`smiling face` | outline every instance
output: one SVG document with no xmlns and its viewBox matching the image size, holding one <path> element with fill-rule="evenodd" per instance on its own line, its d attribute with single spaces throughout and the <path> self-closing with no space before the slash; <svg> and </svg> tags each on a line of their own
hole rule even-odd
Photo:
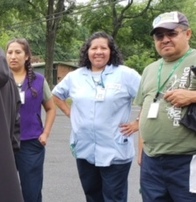
<svg viewBox="0 0 196 202">
<path fill-rule="evenodd" d="M 110 55 L 111 51 L 108 45 L 108 40 L 105 38 L 97 38 L 93 40 L 92 39 L 91 44 L 88 50 L 88 56 L 91 63 L 92 72 L 93 71 L 102 71 L 105 67 L 110 59 Z"/>
<path fill-rule="evenodd" d="M 155 46 L 157 51 L 161 57 L 162 56 L 166 61 L 173 61 L 178 59 L 181 57 L 188 51 L 189 47 L 189 41 L 191 37 L 191 30 L 189 29 L 185 30 L 182 28 L 179 27 L 174 30 L 170 30 L 161 28 L 157 29 L 155 34 L 154 35 Z"/>
<path fill-rule="evenodd" d="M 7 51 L 6 56 L 9 67 L 13 70 L 11 71 L 19 71 L 25 68 L 25 62 L 28 58 L 28 55 L 27 57 L 23 48 L 23 45 L 16 42 L 12 42 L 14 43 L 10 43 L 7 49 Z"/>
</svg>

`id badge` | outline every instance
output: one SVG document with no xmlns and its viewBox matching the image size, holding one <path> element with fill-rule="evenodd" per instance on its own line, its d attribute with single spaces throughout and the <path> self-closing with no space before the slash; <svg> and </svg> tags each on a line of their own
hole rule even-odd
<svg viewBox="0 0 196 202">
<path fill-rule="evenodd" d="M 19 92 L 20 96 L 21 104 L 25 104 L 25 91 L 21 91 Z"/>
<path fill-rule="evenodd" d="M 157 118 L 159 109 L 159 102 L 155 102 L 151 103 L 148 113 L 147 119 L 148 118 Z"/>
<path fill-rule="evenodd" d="M 96 101 L 104 101 L 105 97 L 105 88 L 97 88 L 96 99 L 95 97 Z"/>
</svg>

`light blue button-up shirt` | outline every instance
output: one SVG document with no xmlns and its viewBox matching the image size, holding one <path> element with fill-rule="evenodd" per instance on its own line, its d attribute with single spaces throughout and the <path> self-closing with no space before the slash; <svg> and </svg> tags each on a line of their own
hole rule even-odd
<svg viewBox="0 0 196 202">
<path fill-rule="evenodd" d="M 103 83 L 105 88 L 105 96 L 103 101 L 97 101 L 96 98 L 97 88 L 92 78 L 92 71 L 84 67 L 80 68 L 72 72 L 68 73 L 60 83 L 56 85 L 52 92 L 56 96 L 63 100 L 64 100 L 70 97 L 73 102 L 71 108 L 71 120 L 72 130 L 70 143 L 73 148 L 76 158 L 86 159 L 90 163 L 94 164 L 97 166 L 108 166 L 112 164 L 119 164 L 132 161 L 135 153 L 133 137 L 134 136 L 126 137 L 120 132 L 120 125 L 126 123 L 130 123 L 131 111 L 131 104 L 138 90 L 140 81 L 140 75 L 134 70 L 125 66 L 121 65 L 117 67 L 111 65 L 106 67 L 102 74 L 101 73 Z"/>
</svg>

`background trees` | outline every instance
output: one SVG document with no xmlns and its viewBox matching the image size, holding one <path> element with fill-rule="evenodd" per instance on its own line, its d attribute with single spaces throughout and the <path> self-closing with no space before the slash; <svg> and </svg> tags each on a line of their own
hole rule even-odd
<svg viewBox="0 0 196 202">
<path fill-rule="evenodd" d="M 30 43 L 33 54 L 40 57 L 46 62 L 45 75 L 52 88 L 52 66 L 53 60 L 69 61 L 78 60 L 80 47 L 83 43 L 93 32 L 102 30 L 112 35 L 115 39 L 124 57 L 125 64 L 136 69 L 141 73 L 146 65 L 159 57 L 155 51 L 153 41 L 149 34 L 152 22 L 155 16 L 162 12 L 176 10 L 180 11 L 185 13 L 189 19 L 193 32 L 191 44 L 195 48 L 196 42 L 194 31 L 196 29 L 195 14 L 196 5 L 195 0 L 180 0 L 176 1 L 166 0 L 129 0 L 125 1 L 119 0 L 90 0 L 79 5 L 76 0 L 1 0 L 0 9 L 1 9 L 0 18 L 0 40 L 1 46 L 5 49 L 8 41 L 15 37 L 25 37 Z"/>
</svg>

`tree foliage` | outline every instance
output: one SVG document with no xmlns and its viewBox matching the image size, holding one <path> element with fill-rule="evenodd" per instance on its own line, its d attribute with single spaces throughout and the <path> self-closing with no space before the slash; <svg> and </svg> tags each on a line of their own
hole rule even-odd
<svg viewBox="0 0 196 202">
<path fill-rule="evenodd" d="M 153 39 L 149 34 L 152 27 L 152 20 L 159 14 L 168 11 L 178 10 L 186 14 L 190 22 L 192 29 L 196 30 L 195 11 L 196 5 L 195 0 L 180 0 L 176 1 L 166 0 L 141 0 L 143 1 L 130 0 L 121 5 L 120 0 L 90 0 L 89 3 L 76 4 L 76 0 L 1 0 L 0 9 L 1 9 L 0 18 L 0 42 L 2 47 L 5 48 L 8 41 L 13 38 L 20 37 L 26 38 L 30 43 L 33 55 L 36 55 L 46 61 L 46 66 L 45 75 L 51 87 L 52 85 L 52 68 L 53 60 L 69 61 L 74 60 L 78 60 L 80 48 L 86 39 L 94 32 L 102 30 L 113 36 L 119 47 L 124 57 L 125 64 L 136 69 L 141 73 L 144 67 L 159 57 L 154 47 Z M 190 46 L 195 47 L 196 43 L 196 37 L 193 30 L 193 35 Z"/>
</svg>

